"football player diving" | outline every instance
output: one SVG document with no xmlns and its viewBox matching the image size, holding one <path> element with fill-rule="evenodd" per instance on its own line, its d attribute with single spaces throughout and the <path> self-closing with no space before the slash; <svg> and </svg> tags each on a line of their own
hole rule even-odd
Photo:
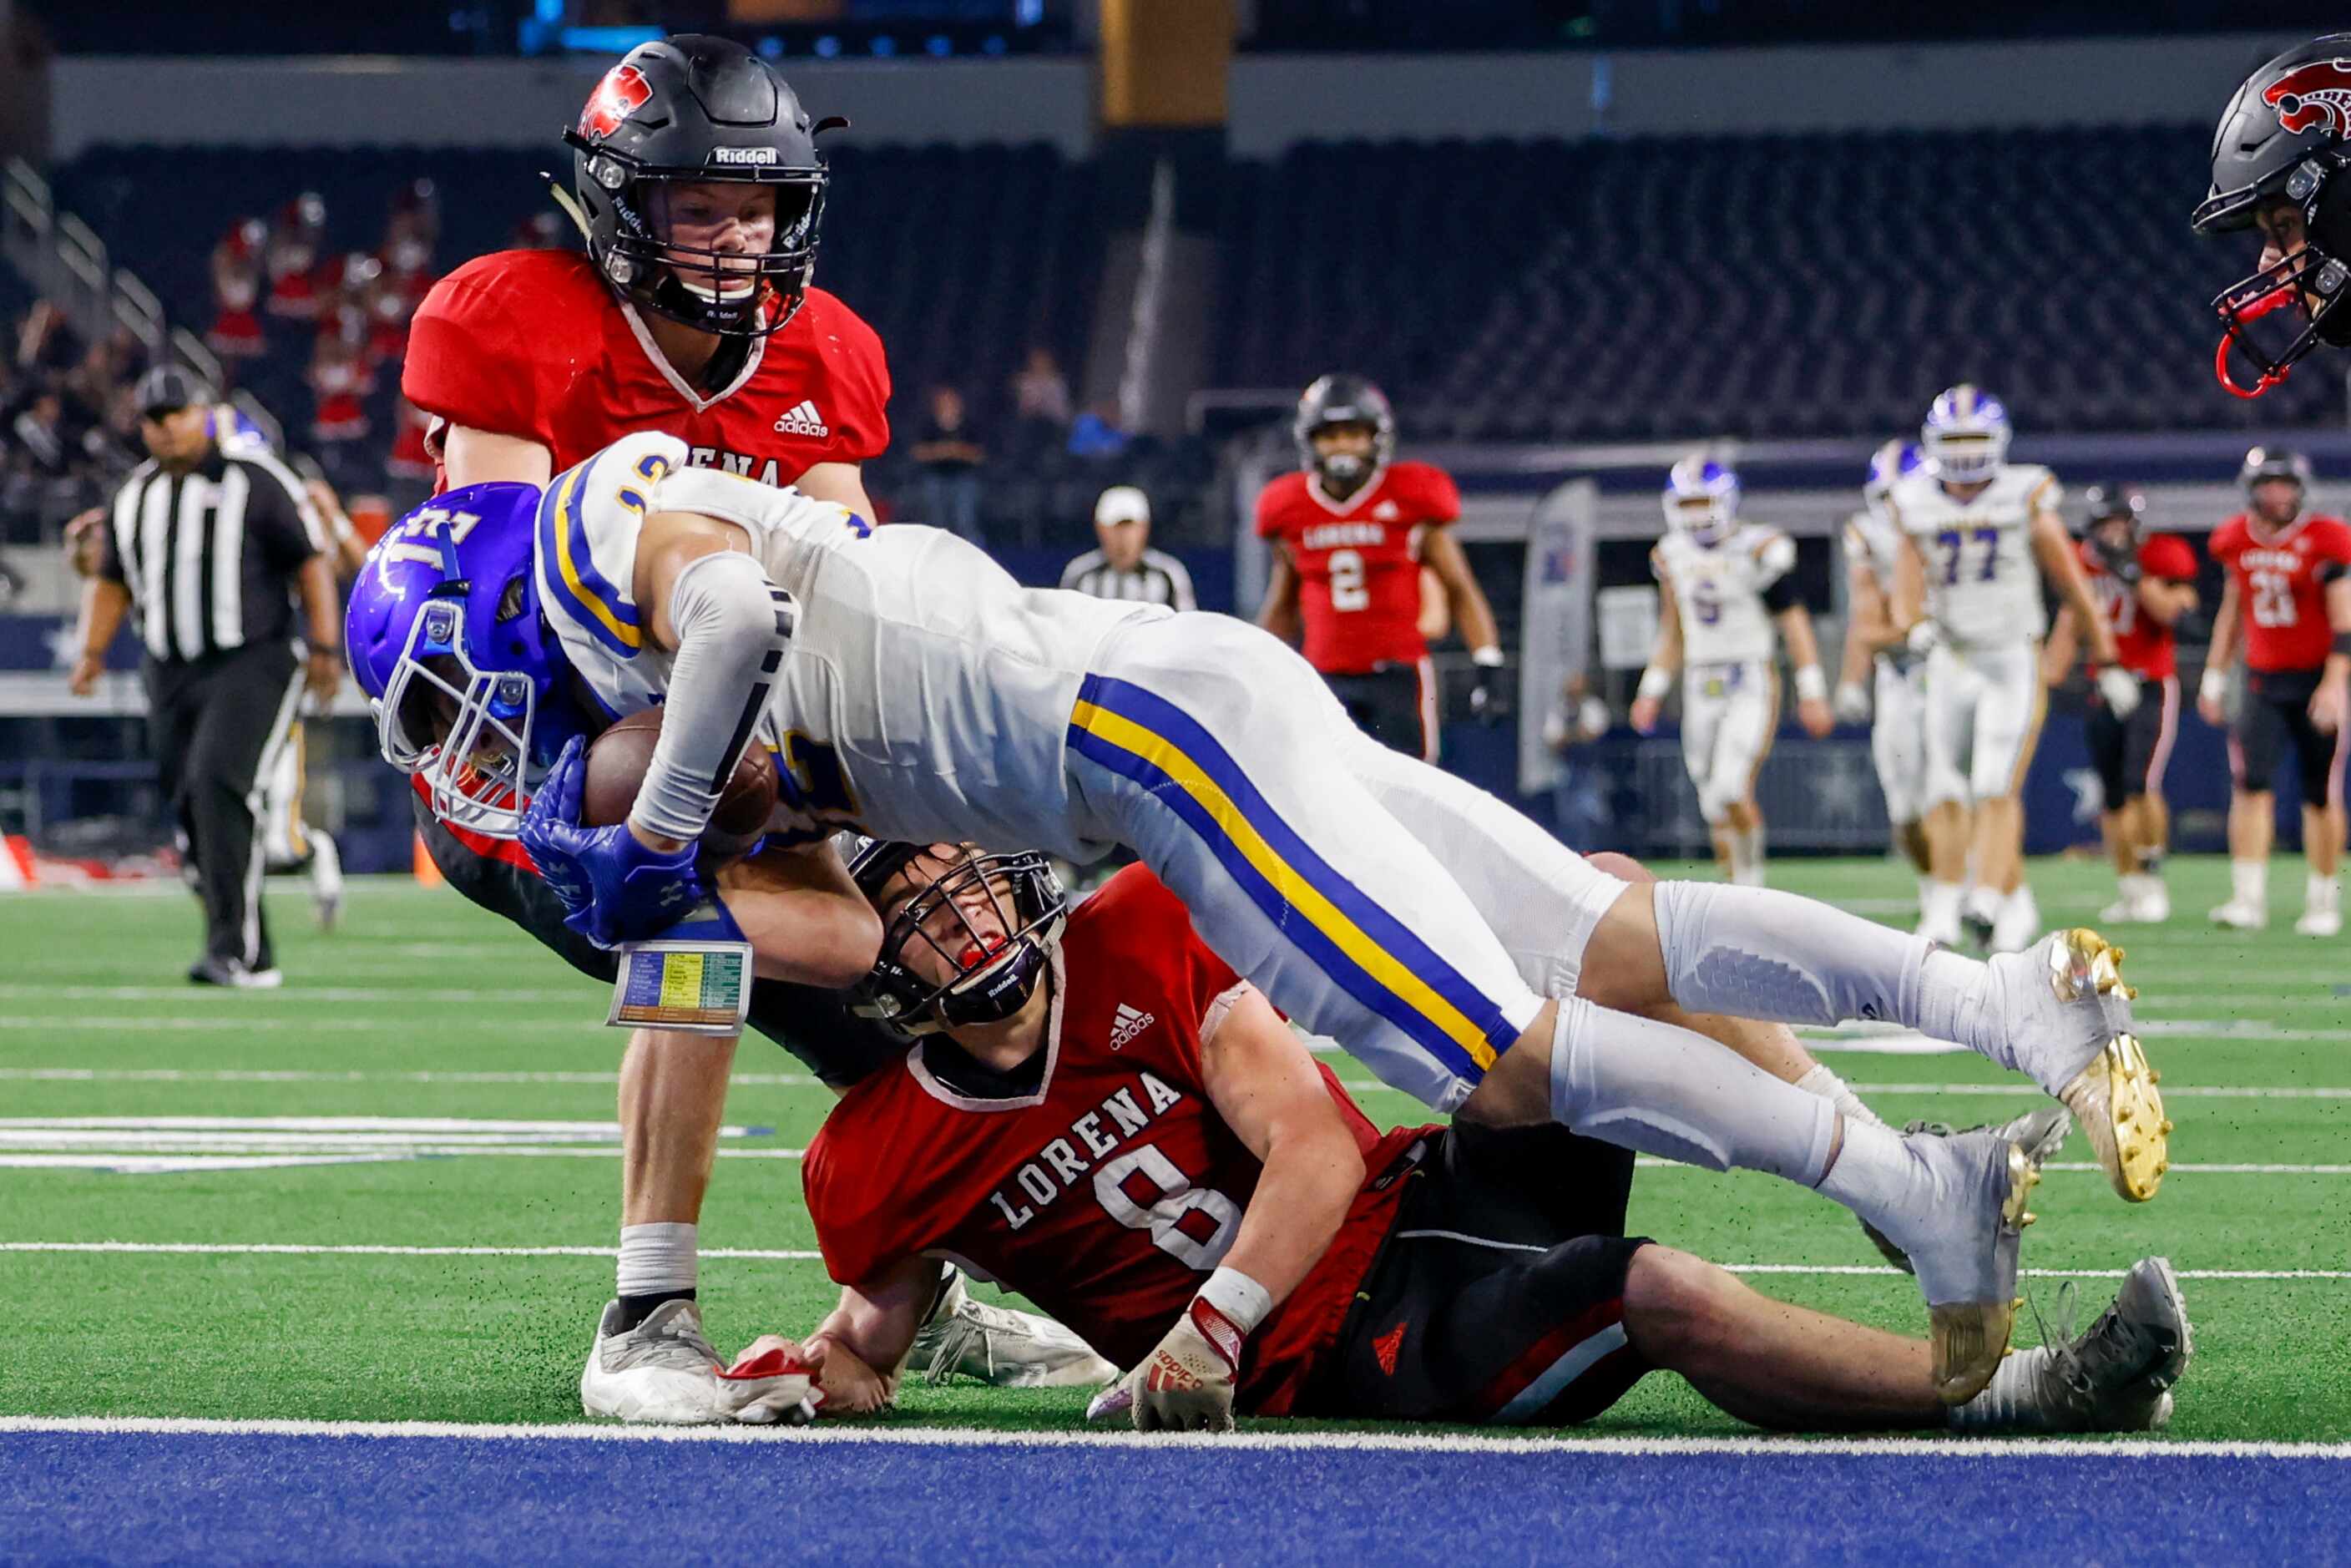
<svg viewBox="0 0 2351 1568">
<path fill-rule="evenodd" d="M 402 375 L 405 398 L 432 417 L 430 447 L 444 490 L 505 482 L 538 486 L 630 431 L 662 430 L 686 443 L 690 460 L 787 484 L 871 516 L 861 465 L 886 447 L 889 378 L 880 339 L 844 302 L 810 281 L 831 177 L 816 141 L 831 123 L 812 119 L 775 68 L 737 42 L 683 34 L 634 48 L 602 77 L 565 140 L 571 154 L 570 191 L 556 193 L 584 235 L 585 250 L 504 250 L 466 263 L 436 284 L 417 310 Z M 588 1414 L 670 1421 L 724 1420 L 730 1409 L 698 1317 L 698 1216 L 711 1176 L 736 1040 L 639 1029 L 621 1061 L 618 1112 L 626 1147 L 614 1299 L 601 1317 L 581 1391 Z M 609 978 L 613 957 L 562 927 L 562 910 L 519 845 L 436 813 L 423 793 L 413 801 L 420 838 L 448 883 L 473 902 L 521 925 L 576 967 Z M 975 1302 L 951 1286 L 924 1354 L 941 1371 L 956 1365 L 1006 1383 L 1090 1375 L 1100 1364 L 1071 1357 L 1069 1336 Z M 846 1084 L 870 1066 L 828 1019 L 826 997 L 789 992 L 779 979 L 758 988 L 751 1022 L 829 1084 Z M 785 883 L 815 897 L 825 877 L 779 860 Z M 803 949 L 796 961 L 817 967 L 822 954 Z"/>
<path fill-rule="evenodd" d="M 918 1321 L 936 1256 L 956 1256 L 1041 1304 L 1132 1369 L 1090 1412 L 1150 1429 L 1230 1429 L 1235 1414 L 1562 1425 L 1596 1416 L 1649 1370 L 1674 1370 L 1724 1411 L 1760 1426 L 1786 1429 L 1948 1427 L 1974 1432 L 2137 1430 L 2161 1427 L 2193 1345 L 2176 1277 L 2165 1259 L 2141 1260 L 2089 1333 L 2008 1357 L 1985 1392 L 1949 1408 L 1929 1391 L 1929 1345 L 1761 1297 L 1725 1270 L 1625 1231 L 1634 1153 L 1548 1124 L 1498 1128 L 1472 1119 L 1379 1132 L 1260 993 L 1200 941 L 1183 905 L 1144 866 L 1129 866 L 1071 910 L 1043 855 L 867 841 L 850 863 L 887 927 L 862 1004 L 913 1040 L 914 1051 L 852 1090 L 811 1142 L 803 1167 L 808 1206 L 830 1270 L 845 1288 L 840 1305 L 804 1343 L 763 1338 L 745 1354 L 811 1368 L 824 1395 L 819 1414 L 858 1415 L 886 1406 Z M 2062 1136 L 2065 1112 L 2050 1106 L 2024 1119 L 2027 1139 Z"/>
<path fill-rule="evenodd" d="M 560 476 L 545 490 L 460 491 L 388 534 L 354 598 L 348 645 L 381 714 L 383 752 L 477 832 L 520 839 L 580 932 L 601 946 L 653 936 L 702 893 L 695 852 L 723 782 L 754 739 L 778 747 L 787 766 L 772 833 L 806 842 L 852 825 L 894 841 L 1023 842 L 1080 864 L 1127 847 L 1183 902 L 1207 946 L 1307 1030 L 1334 1038 L 1388 1082 L 1435 1107 L 1503 1126 L 1551 1122 L 1662 1158 L 1769 1171 L 1836 1198 L 1907 1255 L 1930 1309 L 1937 1394 L 1959 1404 L 1987 1385 L 2009 1339 L 2019 1241 L 2037 1152 L 1993 1130 L 1949 1137 L 1894 1134 L 1647 1009 L 1821 1024 L 1866 1016 L 1959 1042 L 2035 1080 L 2072 1108 L 2119 1194 L 2151 1197 L 2166 1165 L 2165 1122 L 2112 947 L 2081 929 L 1982 963 L 1817 903 L 1764 888 L 1626 881 L 1596 868 L 1490 795 L 1360 735 L 1306 663 L 1266 632 L 1232 618 L 1021 587 L 983 552 L 941 529 L 870 527 L 846 508 L 689 464 L 684 442 L 641 434 Z M 590 830 L 570 820 L 582 745 L 538 715 L 575 683 L 612 716 L 664 703 L 662 733 L 627 822 Z M 470 577 L 465 553 L 496 538 L 510 583 Z M 548 635 L 511 638 L 514 619 L 535 618 Z M 460 506 L 475 517 L 461 539 L 444 514 Z M 441 613 L 465 583 L 468 614 Z"/>
</svg>

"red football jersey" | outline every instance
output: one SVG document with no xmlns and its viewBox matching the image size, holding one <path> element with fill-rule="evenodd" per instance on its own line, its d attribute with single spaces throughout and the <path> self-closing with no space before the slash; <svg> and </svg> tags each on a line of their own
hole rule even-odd
<svg viewBox="0 0 2351 1568">
<path fill-rule="evenodd" d="M 1329 498 L 1312 476 L 1299 470 L 1271 480 L 1259 497 L 1256 526 L 1259 536 L 1286 545 L 1299 572 L 1304 656 L 1324 674 L 1364 674 L 1384 664 L 1417 662 L 1427 653 L 1417 626 L 1420 609 L 1419 563 L 1421 530 L 1453 523 L 1461 511 L 1458 487 L 1447 472 L 1427 464 L 1400 460 L 1380 470 L 1343 505 Z"/>
<path fill-rule="evenodd" d="M 790 323 L 767 339 L 753 340 L 745 367 L 729 387 L 708 396 L 684 382 L 658 352 L 643 320 L 601 282 L 586 256 L 564 250 L 512 250 L 478 257 L 435 284 L 413 319 L 402 391 L 418 407 L 452 423 L 532 440 L 549 448 L 559 473 L 634 431 L 657 430 L 686 441 L 696 465 L 717 466 L 770 484 L 789 484 L 819 462 L 864 462 L 886 447 L 889 380 L 881 342 L 869 326 L 832 295 L 812 288 Z"/>
<path fill-rule="evenodd" d="M 2107 571 L 2099 554 L 2085 540 L 2076 549 L 2092 594 L 2115 633 L 2121 667 L 2145 679 L 2162 680 L 2176 674 L 2176 641 L 2173 629 L 2143 613 L 2136 591 Z M 2155 534 L 2143 541 L 2137 557 L 2145 578 L 2193 582 L 2199 572 L 2193 552 L 2184 540 L 2173 536 Z"/>
<path fill-rule="evenodd" d="M 807 1151 L 803 1169 L 807 1202 L 831 1275 L 845 1284 L 873 1279 L 913 1255 L 950 1256 L 1034 1301 L 1123 1368 L 1142 1361 L 1166 1333 L 1228 1248 L 1263 1167 L 1212 1106 L 1202 1082 L 1201 1050 L 1243 982 L 1195 936 L 1185 907 L 1144 867 L 1130 865 L 1071 913 L 1061 945 L 1040 1091 L 1026 1099 L 961 1098 L 924 1068 L 921 1052 L 862 1082 L 838 1104 Z M 1354 1134 L 1373 1177 L 1323 1259 L 1248 1342 L 1238 1398 L 1244 1408 L 1272 1415 L 1290 1409 L 1321 1354 L 1335 1342 L 1357 1287 L 1374 1259 L 1406 1184 L 1377 1179 L 1424 1129 L 1379 1134 L 1324 1068 L 1324 1080 Z"/>
<path fill-rule="evenodd" d="M 2318 569 L 2325 563 L 2351 564 L 2351 526 L 2335 517 L 2304 516 L 2283 530 L 2256 533 L 2250 518 L 2241 514 L 2222 524 L 2211 537 L 2208 549 L 2228 570 L 2238 591 L 2246 660 L 2251 669 L 2266 673 L 2314 670 L 2325 664 L 2332 639 Z"/>
</svg>

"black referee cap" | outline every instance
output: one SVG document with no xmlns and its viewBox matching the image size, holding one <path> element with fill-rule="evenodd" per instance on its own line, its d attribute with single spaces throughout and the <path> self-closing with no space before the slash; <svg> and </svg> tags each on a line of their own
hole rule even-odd
<svg viewBox="0 0 2351 1568">
<path fill-rule="evenodd" d="M 136 405 L 141 417 L 153 417 L 195 404 L 210 404 L 215 398 L 203 380 L 186 369 L 174 365 L 165 365 L 151 370 L 141 378 L 135 388 Z"/>
</svg>

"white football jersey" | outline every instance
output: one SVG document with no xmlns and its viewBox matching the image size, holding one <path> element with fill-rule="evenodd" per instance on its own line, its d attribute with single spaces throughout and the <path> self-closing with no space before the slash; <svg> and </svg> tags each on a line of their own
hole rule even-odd
<svg viewBox="0 0 2351 1568">
<path fill-rule="evenodd" d="M 759 728 L 778 758 L 782 793 L 770 831 L 797 842 L 847 828 L 912 841 L 962 840 L 1042 848 L 1071 860 L 1092 859 L 1104 846 L 1077 838 L 1070 825 L 1065 737 L 1080 685 L 1102 638 L 1129 619 L 1171 613 L 1161 607 L 1021 586 L 981 549 L 944 530 L 911 524 L 871 528 L 841 507 L 804 497 L 778 506 L 776 490 L 711 469 L 689 469 L 684 442 L 643 433 L 625 438 L 555 480 L 540 515 L 538 552 L 541 608 L 574 664 L 605 705 L 622 716 L 662 700 L 673 660 L 641 632 L 642 610 L 631 599 L 637 532 L 645 516 L 664 509 L 713 511 L 708 486 L 725 481 L 756 491 L 719 514 L 747 528 L 769 579 L 797 601 L 791 642 Z"/>
<path fill-rule="evenodd" d="M 1667 533 L 1653 550 L 1653 568 L 1674 594 L 1679 617 L 1685 666 L 1771 660 L 1774 647 L 1773 625 L 1761 594 L 1794 566 L 1794 543 L 1784 533 L 1759 525 L 1746 523 L 1717 546 L 1708 547 L 1680 530 Z"/>
<path fill-rule="evenodd" d="M 1890 606 L 1895 591 L 1896 569 L 1903 534 L 1892 517 L 1865 509 L 1850 516 L 1843 536 L 1849 560 L 1861 563 L 1868 570 Z"/>
<path fill-rule="evenodd" d="M 1926 612 L 1955 646 L 2001 647 L 2043 635 L 2046 627 L 2041 577 L 2032 543 L 2032 523 L 2038 512 L 2058 508 L 2061 497 L 2056 477 L 2040 465 L 2009 465 L 1967 504 L 1955 500 L 1931 473 L 1916 474 L 1897 483 L 1887 507 L 1923 559 L 1927 592 Z"/>
</svg>

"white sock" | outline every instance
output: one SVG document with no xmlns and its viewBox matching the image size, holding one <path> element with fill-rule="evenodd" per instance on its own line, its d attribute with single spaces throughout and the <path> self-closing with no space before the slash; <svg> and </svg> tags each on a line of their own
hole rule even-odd
<svg viewBox="0 0 2351 1568">
<path fill-rule="evenodd" d="M 1917 1019 L 1903 1020 L 1930 1038 L 1960 1043 L 2011 1069 L 2019 1071 L 2012 1044 L 1991 1008 L 1990 968 L 1986 963 L 1942 948 L 1928 954 L 1921 972 Z"/>
<path fill-rule="evenodd" d="M 2307 876 L 2305 894 L 2305 908 L 2309 911 L 2335 911 L 2339 906 L 2339 885 L 2335 876 L 2310 873 Z"/>
<path fill-rule="evenodd" d="M 1823 1064 L 1816 1063 L 1796 1081 L 1796 1087 L 1832 1102 L 1849 1124 L 1857 1122 L 1878 1125 L 1886 1124 L 1834 1071 Z"/>
<path fill-rule="evenodd" d="M 1919 914 L 1923 921 L 1931 912 L 1938 884 L 1929 877 L 1922 875 L 1917 878 L 1917 895 Z"/>
<path fill-rule="evenodd" d="M 1737 882 L 1743 885 L 1761 886 L 1764 884 L 1764 827 L 1760 823 L 1742 833 L 1733 832 L 1734 861 L 1738 868 Z"/>
<path fill-rule="evenodd" d="M 1920 1164 L 1913 1158 L 1902 1135 L 1882 1125 L 1846 1120 L 1843 1124 L 1843 1143 L 1833 1164 L 1817 1186 L 1817 1191 L 1843 1206 L 1898 1243 L 1917 1235 L 1920 1218 L 1944 1199 Z"/>
<path fill-rule="evenodd" d="M 1964 894 L 1960 883 L 1929 881 L 1924 883 L 1924 923 L 1946 929 L 1957 928 Z"/>
<path fill-rule="evenodd" d="M 632 1296 L 695 1290 L 698 1279 L 697 1226 L 691 1223 L 664 1222 L 622 1226 L 616 1275 L 618 1296 Z"/>
<path fill-rule="evenodd" d="M 1948 1421 L 1951 1429 L 1975 1431 L 2044 1429 L 2045 1416 L 2042 1409 L 2043 1369 L 2052 1352 L 2043 1345 L 2017 1351 L 2002 1360 L 1986 1388 L 1974 1398 L 1949 1411 Z"/>
<path fill-rule="evenodd" d="M 1986 923 L 1996 922 L 2007 897 L 1987 885 L 1978 884 L 1970 891 L 1966 897 L 1966 912 L 1970 918 Z"/>
<path fill-rule="evenodd" d="M 1715 1170 L 1740 1168 L 1765 1171 L 1807 1186 L 1817 1185 L 1835 1138 L 1836 1114 L 1832 1105 L 1753 1066 L 1717 1042 L 1673 1025 L 1596 1007 L 1583 998 L 1570 997 L 1559 1002 L 1551 1063 L 1551 1109 L 1554 1120 L 1580 1134 L 1657 1156 Z"/>
<path fill-rule="evenodd" d="M 2231 864 L 2233 902 L 2256 909 L 2266 908 L 2266 860 L 2232 859 Z"/>
</svg>

